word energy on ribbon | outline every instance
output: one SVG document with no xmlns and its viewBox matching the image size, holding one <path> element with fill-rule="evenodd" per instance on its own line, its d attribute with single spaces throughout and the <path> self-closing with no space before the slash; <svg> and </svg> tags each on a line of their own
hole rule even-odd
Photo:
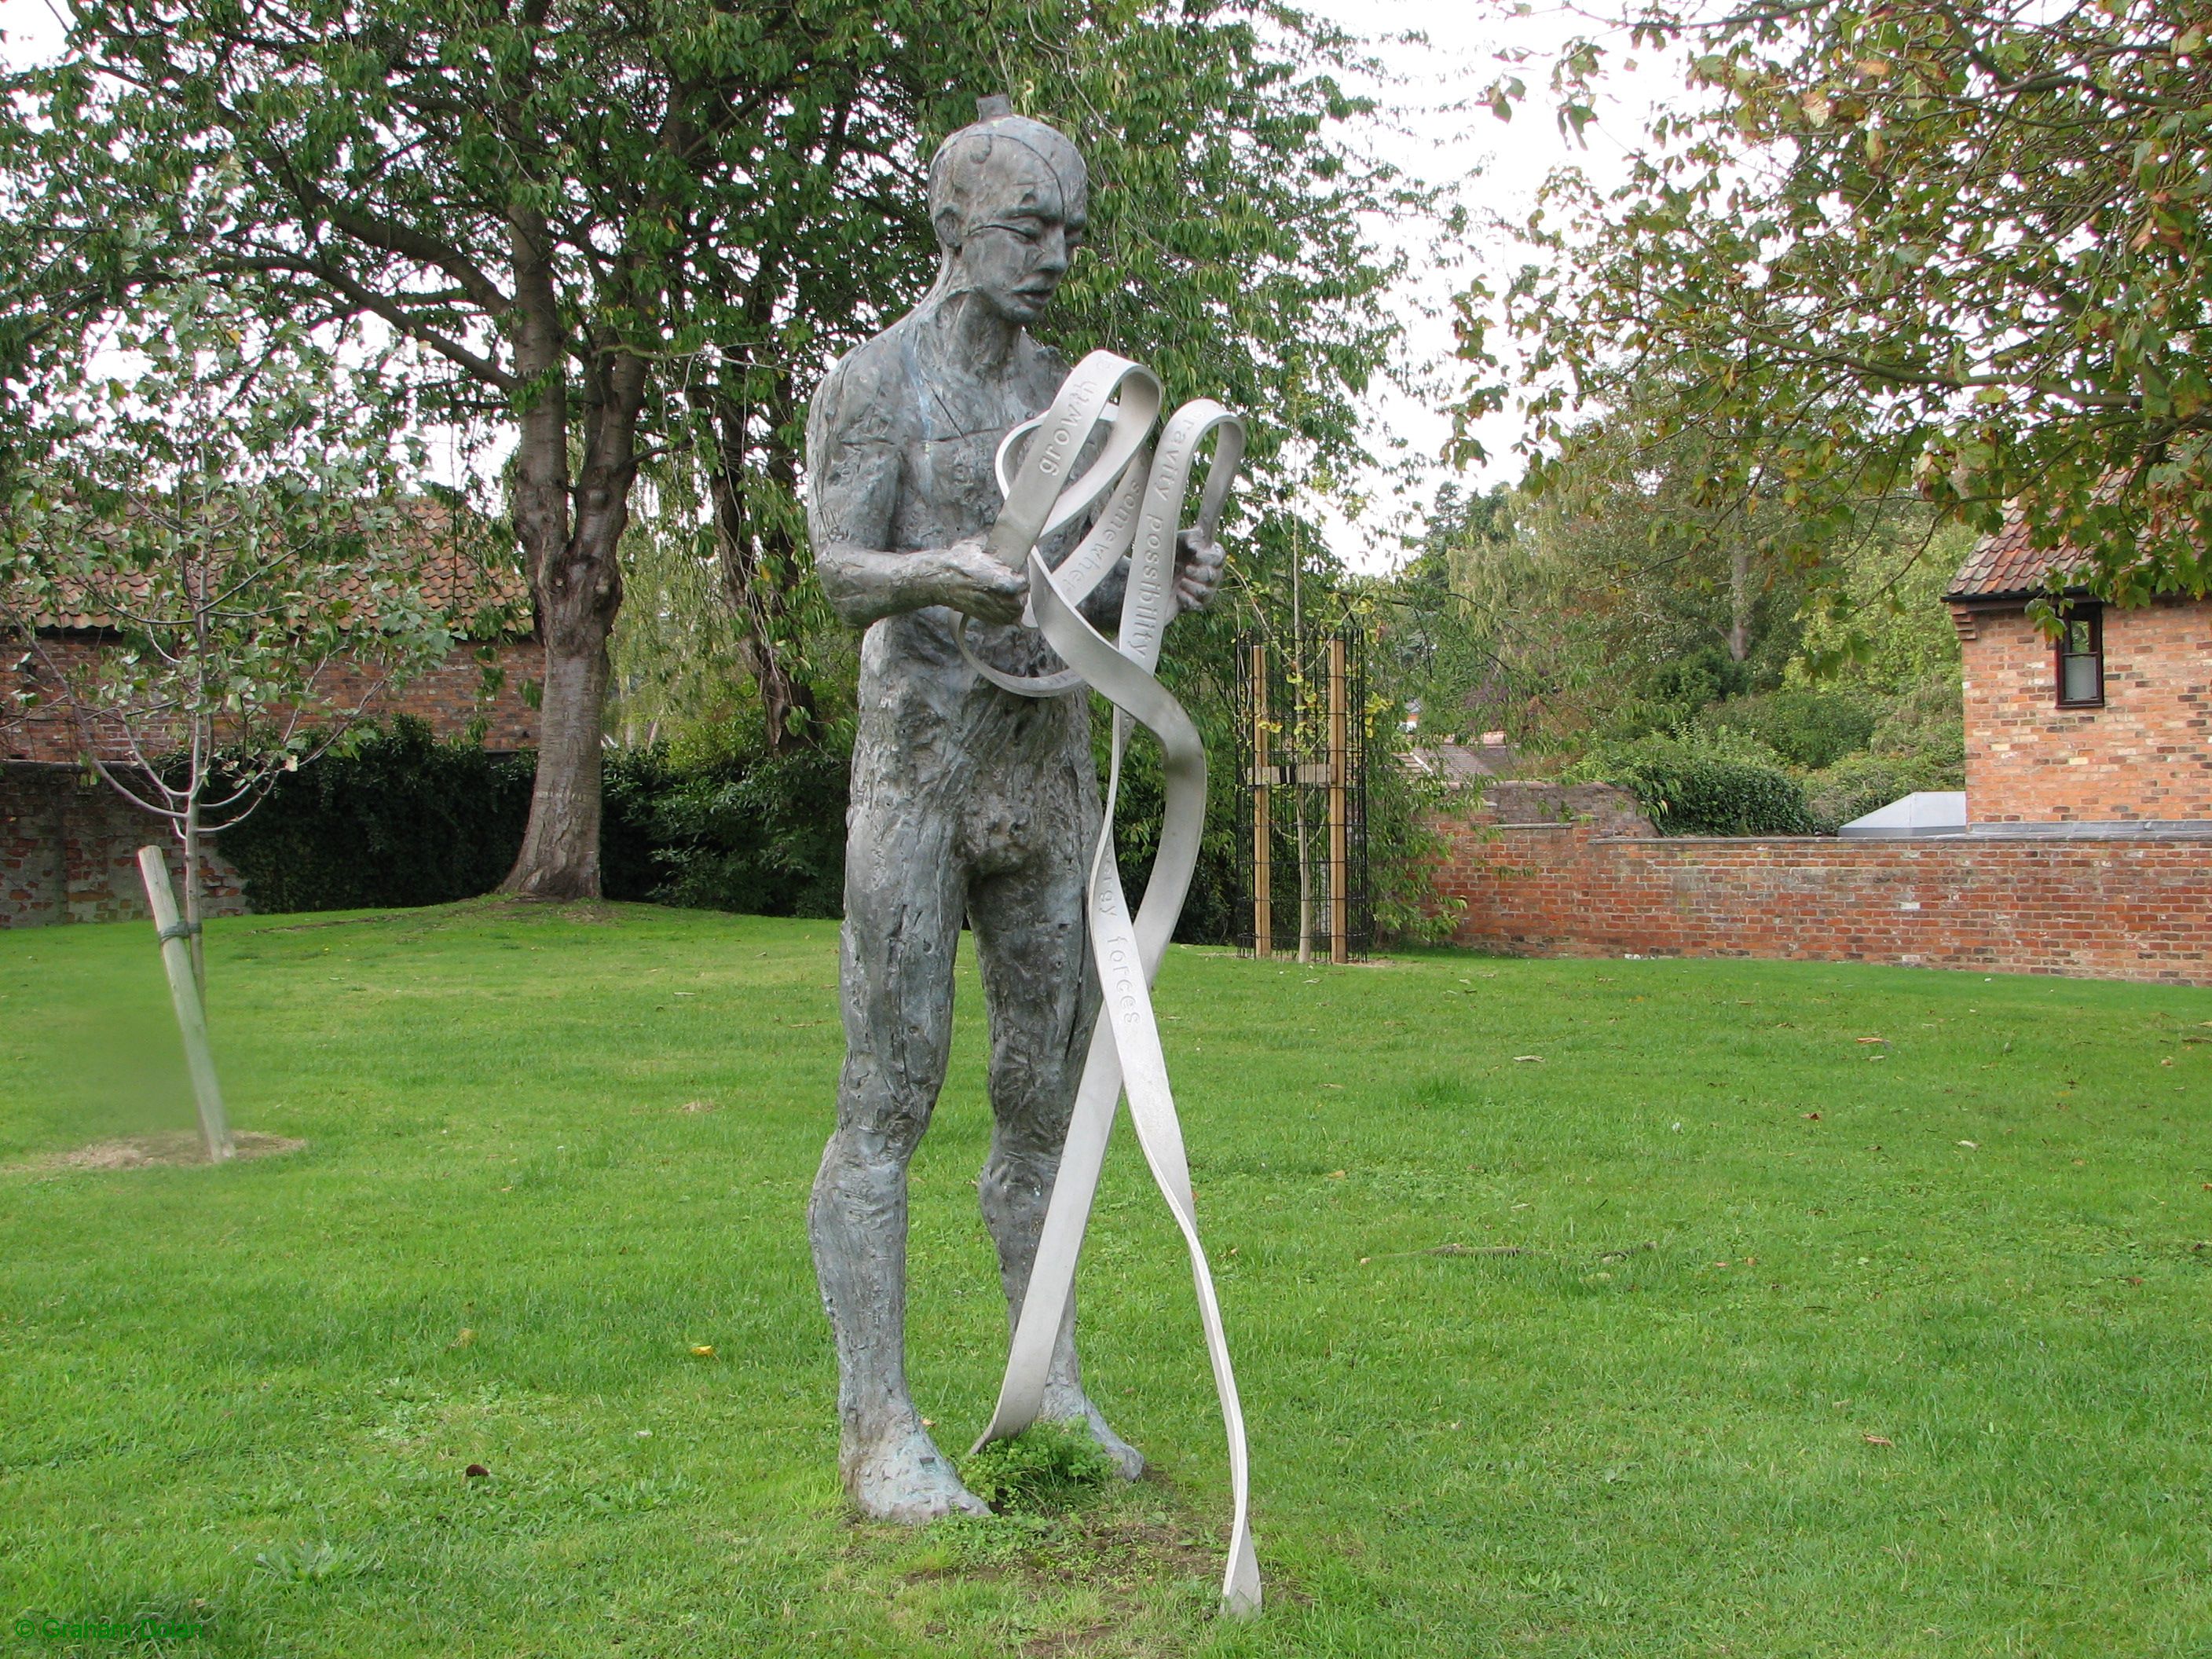
<svg viewBox="0 0 2212 1659">
<path fill-rule="evenodd" d="M 1188 1163 L 1149 992 L 1190 884 L 1200 844 L 1206 797 L 1206 761 L 1196 726 L 1155 676 L 1164 629 L 1176 612 L 1174 577 L 1181 518 L 1195 465 L 1209 439 L 1212 446 L 1196 529 L 1211 541 L 1246 444 L 1243 425 L 1221 404 L 1200 399 L 1176 410 L 1150 447 L 1163 396 L 1158 380 L 1144 367 L 1100 350 L 1074 368 L 1046 415 L 1011 432 L 999 452 L 999 481 L 1006 499 L 988 545 L 1004 563 L 1029 572 L 1029 622 L 1067 665 L 1059 672 L 1023 678 L 981 662 L 962 633 L 962 649 L 979 674 L 1016 695 L 1047 697 L 1086 684 L 1114 706 L 1111 760 L 1103 816 L 1087 886 L 1088 933 L 1103 995 L 995 1413 L 976 1446 L 1018 1434 L 1036 1420 L 1118 1100 L 1125 1090 L 1138 1143 L 1187 1244 L 1229 1446 L 1234 1515 L 1223 1594 L 1229 1611 L 1256 1612 L 1262 1589 L 1249 1528 L 1249 1468 L 1244 1426 L 1214 1286 L 1196 1225 Z M 1140 908 L 1131 916 L 1115 859 L 1113 818 L 1125 748 L 1133 721 L 1152 731 L 1164 748 L 1166 810 L 1159 848 Z M 1108 641 L 1078 609 L 1127 553 L 1130 562 L 1117 637 Z M 1104 503 L 1090 529 L 1055 570 L 1037 550 L 1039 540 Z M 1078 477 L 1074 470 L 1094 443 L 1098 453 Z M 1026 437 L 1018 467 L 1009 459 Z"/>
</svg>

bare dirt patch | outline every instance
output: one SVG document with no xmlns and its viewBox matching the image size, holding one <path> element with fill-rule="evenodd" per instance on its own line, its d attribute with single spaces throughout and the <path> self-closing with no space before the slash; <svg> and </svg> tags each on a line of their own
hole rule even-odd
<svg viewBox="0 0 2212 1659">
<path fill-rule="evenodd" d="M 195 1131 L 172 1131 L 112 1139 L 64 1152 L 51 1154 L 12 1167 L 20 1171 L 110 1170 L 207 1164 L 207 1159 L 201 1136 Z M 307 1144 L 302 1139 L 246 1130 L 233 1133 L 235 1157 L 241 1160 L 279 1155 L 300 1150 Z"/>
</svg>

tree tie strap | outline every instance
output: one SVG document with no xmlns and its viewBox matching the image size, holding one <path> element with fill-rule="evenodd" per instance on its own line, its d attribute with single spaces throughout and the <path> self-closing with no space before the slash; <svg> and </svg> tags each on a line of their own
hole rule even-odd
<svg viewBox="0 0 2212 1659">
<path fill-rule="evenodd" d="M 202 925 L 198 921 L 179 921 L 157 928 L 158 939 L 162 943 L 187 939 L 202 932 Z"/>
<path fill-rule="evenodd" d="M 1146 447 L 1162 403 L 1159 381 L 1141 366 L 1102 350 L 1087 356 L 1067 377 L 1048 414 L 1011 432 L 1000 451 L 1000 482 L 1006 498 L 988 544 L 1008 565 L 1028 568 L 1030 621 L 1068 666 L 1056 674 L 1010 676 L 976 659 L 962 629 L 961 648 L 984 678 L 1018 696 L 1047 696 L 1088 685 L 1115 709 L 1105 806 L 1087 886 L 1088 935 L 1104 994 L 1014 1334 L 996 1413 L 975 1445 L 1018 1434 L 1038 1419 L 1054 1346 L 1073 1292 L 1075 1269 L 1118 1099 L 1125 1090 L 1139 1146 L 1188 1249 L 1207 1351 L 1227 1432 L 1234 1511 L 1222 1595 L 1230 1612 L 1256 1612 L 1262 1589 L 1250 1532 L 1249 1463 L 1244 1425 L 1214 1285 L 1198 1232 L 1188 1162 L 1149 992 L 1194 872 L 1204 817 L 1206 770 L 1203 746 L 1191 718 L 1155 676 L 1164 628 L 1178 611 L 1174 584 L 1180 522 L 1195 462 L 1209 437 L 1213 446 L 1196 530 L 1212 540 L 1246 442 L 1243 422 L 1217 402 L 1188 403 L 1167 422 L 1155 453 Z M 1132 918 L 1115 857 L 1114 817 L 1127 739 L 1133 722 L 1151 730 L 1162 744 L 1166 801 L 1160 842 L 1141 905 Z M 1107 641 L 1078 608 L 1127 553 L 1130 564 L 1116 641 Z M 1077 519 L 1103 499 L 1107 504 L 1087 535 L 1054 571 L 1036 547 L 1043 535 Z M 1076 481 L 1062 483 L 1101 426 L 1109 427 L 1098 459 Z M 1008 457 L 1024 438 L 1028 444 L 1010 478 Z"/>
</svg>

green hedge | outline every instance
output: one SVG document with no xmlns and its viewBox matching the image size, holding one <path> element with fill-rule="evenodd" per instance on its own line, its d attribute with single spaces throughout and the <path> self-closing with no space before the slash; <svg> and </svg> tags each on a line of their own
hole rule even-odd
<svg viewBox="0 0 2212 1659">
<path fill-rule="evenodd" d="M 1733 699 L 1705 710 L 1699 720 L 1719 731 L 1741 733 L 1771 750 L 1790 766 L 1810 770 L 1822 769 L 1868 748 L 1877 723 L 1877 711 L 1863 700 L 1844 692 L 1791 688 L 1756 696 Z"/>
<path fill-rule="evenodd" d="M 1803 786 L 1780 767 L 1747 756 L 1727 753 L 1684 738 L 1653 737 L 1595 752 L 1573 769 L 1572 777 L 1614 784 L 1633 793 L 1661 835 L 1750 836 L 1811 835 L 1820 829 L 1808 810 Z"/>
<path fill-rule="evenodd" d="M 468 741 L 437 741 L 423 722 L 402 716 L 387 727 L 363 727 L 338 749 L 283 779 L 252 816 L 222 834 L 222 851 L 241 874 L 249 902 L 262 913 L 427 905 L 491 892 L 512 867 L 526 826 L 534 774 L 533 755 L 490 755 Z M 783 757 L 736 754 L 682 764 L 659 747 L 607 757 L 602 842 L 602 888 L 608 898 L 781 915 L 836 916 L 841 910 L 847 757 L 830 751 Z"/>
<path fill-rule="evenodd" d="M 603 833 L 603 879 L 609 897 L 636 897 L 678 906 L 777 916 L 835 917 L 841 914 L 849 757 L 836 750 L 804 750 L 787 756 L 730 755 L 684 765 L 659 746 L 610 757 L 607 777 L 608 830 Z"/>
<path fill-rule="evenodd" d="M 246 895 L 255 910 L 277 912 L 428 905 L 473 896 L 495 889 L 514 863 L 526 822 L 534 774 L 533 757 L 490 755 L 471 743 L 436 741 L 426 723 L 403 716 L 388 728 L 364 727 L 337 750 L 280 779 L 270 794 L 249 817 L 221 834 L 221 850 L 244 878 Z"/>
</svg>

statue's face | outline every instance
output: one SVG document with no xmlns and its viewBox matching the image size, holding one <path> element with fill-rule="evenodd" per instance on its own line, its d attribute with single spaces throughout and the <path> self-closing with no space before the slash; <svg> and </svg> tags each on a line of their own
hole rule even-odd
<svg viewBox="0 0 2212 1659">
<path fill-rule="evenodd" d="M 1066 273 L 1087 227 L 1087 195 L 1080 179 L 1066 184 L 1038 156 L 1012 145 L 1001 145 L 992 159 L 995 173 L 1003 157 L 1004 170 L 967 228 L 957 256 L 965 287 L 1008 322 L 1027 325 L 1043 311 Z"/>
</svg>

